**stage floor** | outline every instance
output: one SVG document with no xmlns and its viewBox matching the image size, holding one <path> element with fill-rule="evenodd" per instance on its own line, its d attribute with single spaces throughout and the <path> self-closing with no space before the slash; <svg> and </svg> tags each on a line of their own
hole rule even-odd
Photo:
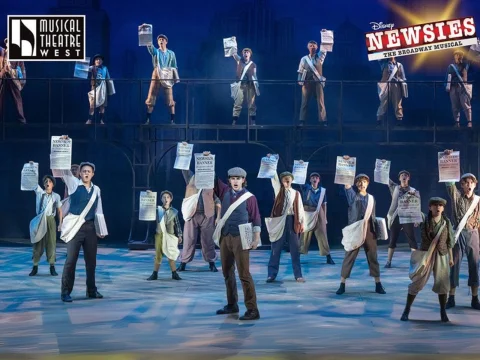
<svg viewBox="0 0 480 360">
<path fill-rule="evenodd" d="M 336 265 L 327 265 L 315 250 L 302 258 L 302 269 L 307 282 L 302 284 L 294 282 L 289 254 L 283 254 L 278 282 L 265 284 L 269 251 L 251 251 L 251 270 L 255 281 L 261 319 L 253 322 L 239 322 L 236 316 L 217 316 L 214 312 L 226 303 L 225 290 L 221 269 L 218 273 L 210 272 L 198 249 L 195 259 L 182 274 L 183 281 L 173 281 L 166 260 L 159 273 L 160 280 L 151 282 L 145 280 L 151 273 L 154 251 L 136 251 L 114 248 L 99 248 L 97 271 L 97 287 L 106 298 L 99 300 L 86 300 L 85 295 L 85 275 L 83 259 L 79 259 L 72 304 L 66 304 L 60 301 L 60 277 L 50 277 L 47 263 L 41 262 L 37 277 L 28 277 L 31 267 L 31 250 L 27 247 L 0 247 L 0 357 L 10 354 L 45 355 L 83 353 L 103 353 L 102 359 L 107 359 L 107 353 L 138 353 L 149 354 L 193 354 L 207 358 L 226 356 L 263 356 L 303 354 L 339 354 L 359 354 L 371 359 L 378 354 L 479 354 L 480 312 L 470 309 L 470 297 L 466 282 L 466 259 L 463 264 L 461 284 L 456 297 L 457 307 L 448 311 L 451 323 L 445 325 L 439 321 L 438 296 L 431 291 L 432 280 L 414 302 L 409 323 L 399 320 L 405 304 L 408 282 L 409 253 L 406 249 L 396 252 L 392 269 L 383 269 L 386 257 L 386 247 L 379 250 L 382 279 L 387 295 L 374 294 L 374 280 L 368 276 L 368 269 L 363 251 L 359 255 L 344 295 L 337 297 L 343 251 L 337 250 L 332 253 Z M 57 272 L 61 275 L 66 252 L 64 247 L 59 247 L 57 258 Z M 241 314 L 245 311 L 243 300 L 240 304 Z M 239 282 L 239 298 L 244 300 Z"/>
</svg>

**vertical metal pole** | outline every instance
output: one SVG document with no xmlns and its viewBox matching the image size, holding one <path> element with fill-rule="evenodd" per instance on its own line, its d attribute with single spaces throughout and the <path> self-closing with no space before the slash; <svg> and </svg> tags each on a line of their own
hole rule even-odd
<svg viewBox="0 0 480 360">
<path fill-rule="evenodd" d="M 51 135 L 51 92 L 52 94 L 51 87 L 51 80 L 49 77 L 48 82 L 48 139 L 50 139 Z M 63 91 L 62 92 L 63 94 Z"/>
</svg>

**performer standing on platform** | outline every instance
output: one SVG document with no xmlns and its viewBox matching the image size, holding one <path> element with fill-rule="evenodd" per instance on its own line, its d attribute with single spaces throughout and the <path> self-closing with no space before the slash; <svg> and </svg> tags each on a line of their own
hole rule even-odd
<svg viewBox="0 0 480 360">
<path fill-rule="evenodd" d="M 312 40 L 308 42 L 307 47 L 309 54 L 301 58 L 298 71 L 298 83 L 302 88 L 302 98 L 299 121 L 301 126 L 304 126 L 307 116 L 308 108 L 308 104 L 312 96 L 316 97 L 318 109 L 318 120 L 325 126 L 327 126 L 326 111 L 324 99 L 324 90 L 326 78 L 323 75 L 323 66 L 327 53 L 323 51 L 318 52 L 318 45 L 316 41 Z"/>
<path fill-rule="evenodd" d="M 236 49 L 234 48 L 233 57 L 237 64 L 236 73 L 236 79 L 239 87 L 234 100 L 233 117 L 232 125 L 236 125 L 241 112 L 244 100 L 247 102 L 248 108 L 248 114 L 250 121 L 250 125 L 256 125 L 256 109 L 255 98 L 260 95 L 257 74 L 257 65 L 250 59 L 254 52 L 249 48 L 244 48 L 242 51 L 242 57 L 239 56 Z"/>
<path fill-rule="evenodd" d="M 271 214 L 271 218 L 266 219 L 269 236 L 271 243 L 271 254 L 268 266 L 268 277 L 266 281 L 268 283 L 274 282 L 278 274 L 282 249 L 286 242 L 289 246 L 293 270 L 296 281 L 302 283 L 306 282 L 302 274 L 300 259 L 300 235 L 304 229 L 304 222 L 305 218 L 302 198 L 300 193 L 291 187 L 294 176 L 289 172 L 282 172 L 279 177 L 275 172 L 275 177 L 271 180 L 275 195 L 275 199 Z M 269 153 L 266 157 L 270 157 Z"/>
<path fill-rule="evenodd" d="M 71 294 L 74 285 L 76 265 L 80 249 L 83 248 L 87 278 L 86 281 L 87 289 L 86 296 L 89 298 L 103 298 L 103 295 L 98 292 L 95 282 L 95 276 L 97 249 L 97 237 L 103 238 L 108 234 L 104 218 L 100 189 L 92 183 L 92 179 L 95 173 L 95 165 L 88 162 L 84 162 L 80 164 L 80 180 L 73 176 L 69 170 L 63 178 L 68 188 L 71 202 L 69 211 L 71 212 L 63 219 L 61 239 L 67 243 L 67 256 L 62 276 L 61 297 L 62 301 L 67 302 L 72 302 Z"/>
<path fill-rule="evenodd" d="M 306 231 L 301 234 L 300 247 L 300 254 L 308 254 L 308 251 L 313 233 L 314 233 L 318 243 L 319 251 L 321 256 L 326 256 L 328 264 L 334 265 L 335 264 L 330 254 L 330 249 L 327 234 L 327 204 L 326 189 L 319 186 L 321 177 L 316 171 L 310 174 L 310 184 L 306 184 L 301 186 L 303 204 L 306 213 L 313 212 L 317 212 L 315 224 L 314 228 L 310 231 Z"/>
<path fill-rule="evenodd" d="M 182 280 L 176 270 L 176 266 L 175 262 L 180 254 L 178 248 L 178 244 L 182 242 L 182 233 L 180 223 L 178 217 L 178 212 L 175 208 L 171 207 L 171 203 L 173 200 L 173 195 L 170 191 L 166 190 L 161 193 L 162 206 L 157 210 L 157 227 L 155 237 L 155 250 L 154 269 L 152 274 L 147 280 L 158 280 L 158 273 L 163 255 L 167 256 L 172 274 L 172 280 Z M 147 192 L 151 192 L 149 189 Z"/>
<path fill-rule="evenodd" d="M 30 223 L 30 230 L 31 240 L 33 244 L 33 268 L 28 276 L 35 276 L 38 271 L 38 265 L 45 248 L 48 261 L 50 265 L 50 273 L 53 277 L 58 275 L 55 269 L 57 228 L 55 220 L 57 214 L 59 222 L 58 229 L 60 232 L 63 217 L 62 212 L 60 195 L 52 191 L 56 183 L 54 176 L 49 175 L 45 175 L 42 181 L 44 186 L 43 190 L 38 184 L 35 190 L 36 196 L 36 211 L 37 215 Z M 30 163 L 33 164 L 32 160 Z"/>
<path fill-rule="evenodd" d="M 244 248 L 239 229 L 241 225 L 251 224 L 254 238 L 250 248 L 256 249 L 260 243 L 261 221 L 257 200 L 246 188 L 246 171 L 236 166 L 228 171 L 229 186 L 217 178 L 215 191 L 222 202 L 222 217 L 218 222 L 214 237 L 215 239 L 219 238 L 220 255 L 222 263 L 222 270 L 225 281 L 227 297 L 227 305 L 217 311 L 217 315 L 239 313 L 237 287 L 235 275 L 235 264 L 237 268 L 244 293 L 244 301 L 247 311 L 239 320 L 255 320 L 261 318 L 258 309 L 254 282 L 250 272 L 249 250 Z"/>
<path fill-rule="evenodd" d="M 421 237 L 421 251 L 412 254 L 411 264 L 415 264 L 415 271 L 410 273 L 411 283 L 408 287 L 408 293 L 406 306 L 401 318 L 402 321 L 408 321 L 411 306 L 416 296 L 426 285 L 433 270 L 434 278 L 434 283 L 432 291 L 438 294 L 441 312 L 441 322 L 449 322 L 446 310 L 447 295 L 450 289 L 449 268 L 454 265 L 452 249 L 455 243 L 453 231 L 451 222 L 444 213 L 444 209 L 446 204 L 446 200 L 436 197 L 432 197 L 429 202 L 429 212 L 420 225 Z"/>
<path fill-rule="evenodd" d="M 407 170 L 403 170 L 398 173 L 400 185 L 396 184 L 391 180 L 389 180 L 389 187 L 392 198 L 392 200 L 387 217 L 388 224 L 390 231 L 390 241 L 388 251 L 388 257 L 385 268 L 391 268 L 391 263 L 401 229 L 403 231 L 407 238 L 411 251 L 415 251 L 418 247 L 415 237 L 414 227 L 414 223 L 400 224 L 398 213 L 398 202 L 401 197 L 408 193 L 413 195 L 417 192 L 413 187 L 409 186 L 410 174 Z"/>
<path fill-rule="evenodd" d="M 402 98 L 408 96 L 404 88 L 406 79 L 403 65 L 399 62 L 396 61 L 395 57 L 391 57 L 390 59 L 385 59 L 379 60 L 382 76 L 380 81 L 385 88 L 385 90 L 381 92 L 380 104 L 377 111 L 377 125 L 381 125 L 384 117 L 388 110 L 388 103 L 390 102 L 394 108 L 396 120 L 396 125 L 398 126 L 402 125 L 403 115 Z"/>
<path fill-rule="evenodd" d="M 355 183 L 358 190 L 357 194 L 350 185 L 345 185 L 345 191 L 349 207 L 348 210 L 348 226 L 361 221 L 360 225 L 357 232 L 349 234 L 351 237 L 342 239 L 342 244 L 349 243 L 354 249 L 346 252 L 342 266 L 341 275 L 341 283 L 339 288 L 336 293 L 338 295 L 345 293 L 345 285 L 346 281 L 350 276 L 354 263 L 359 253 L 360 247 L 364 248 L 370 272 L 370 276 L 375 278 L 375 292 L 381 294 L 386 294 L 380 280 L 380 269 L 377 257 L 377 246 L 375 206 L 375 198 L 366 192 L 369 184 L 369 177 L 364 174 L 360 174 L 355 177 Z M 344 157 L 347 161 L 349 156 Z"/>
<path fill-rule="evenodd" d="M 18 61 L 10 62 L 8 55 L 8 48 L 5 48 L 0 47 L 0 116 L 3 117 L 5 101 L 8 92 L 9 93 L 15 104 L 18 119 L 21 123 L 26 124 L 23 107 L 23 102 L 21 93 L 26 81 L 26 69 L 23 61 Z M 5 45 L 8 47 L 8 39 L 5 39 Z"/>
<path fill-rule="evenodd" d="M 213 273 L 218 271 L 215 265 L 217 254 L 215 250 L 215 244 L 212 237 L 215 229 L 215 223 L 220 219 L 221 207 L 221 201 L 214 193 L 214 189 L 197 189 L 195 185 L 195 176 L 193 172 L 188 170 L 182 170 L 186 185 L 185 197 L 182 203 L 182 213 L 185 221 L 184 228 L 184 238 L 183 249 L 181 253 L 181 264 L 176 271 L 185 271 L 187 263 L 191 262 L 194 258 L 197 239 L 199 231 L 202 250 L 202 254 L 205 261 L 209 263 L 209 268 Z M 211 152 L 205 152 L 206 156 Z"/>
<path fill-rule="evenodd" d="M 451 269 L 450 275 L 451 287 L 446 308 L 450 308 L 455 307 L 455 291 L 459 284 L 460 267 L 463 257 L 466 256 L 468 261 L 468 286 L 470 286 L 472 294 L 471 307 L 480 311 L 480 304 L 478 298 L 479 276 L 478 270 L 479 264 L 479 234 L 478 229 L 480 225 L 480 198 L 474 194 L 474 190 L 477 185 L 477 180 L 475 176 L 470 173 L 463 174 L 460 182 L 462 193 L 457 189 L 455 183 L 446 183 L 447 190 L 452 202 L 453 223 L 455 227 L 455 245 L 453 249 L 453 253 L 454 265 Z M 446 155 L 451 154 L 452 150 L 445 150 Z"/>
<path fill-rule="evenodd" d="M 150 124 L 151 114 L 155 106 L 159 90 L 162 88 L 164 94 L 166 106 L 169 108 L 171 125 L 175 123 L 175 102 L 173 98 L 173 85 L 179 82 L 178 68 L 175 53 L 167 48 L 168 39 L 166 35 L 160 34 L 157 38 L 159 48 L 157 49 L 152 45 L 148 45 L 147 48 L 152 57 L 153 68 L 152 77 L 148 94 L 146 101 L 147 110 L 146 125 Z"/>
<path fill-rule="evenodd" d="M 89 94 L 89 100 L 90 106 L 88 119 L 86 123 L 88 125 L 92 124 L 95 108 L 99 107 L 100 120 L 100 124 L 104 125 L 105 108 L 107 107 L 108 100 L 108 96 L 112 93 L 107 82 L 110 78 L 108 68 L 103 64 L 104 58 L 102 55 L 98 54 L 94 56 L 93 61 L 94 65 L 89 67 L 89 73 L 91 73 L 91 91 Z"/>
</svg>

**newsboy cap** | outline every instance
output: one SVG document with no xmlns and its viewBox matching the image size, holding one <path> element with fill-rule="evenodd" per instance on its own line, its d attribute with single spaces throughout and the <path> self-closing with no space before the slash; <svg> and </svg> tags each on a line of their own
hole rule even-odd
<svg viewBox="0 0 480 360">
<path fill-rule="evenodd" d="M 471 173 L 466 173 L 461 176 L 461 180 L 464 180 L 470 178 L 476 182 L 477 182 L 477 180 L 476 176 Z"/>
<path fill-rule="evenodd" d="M 161 34 L 157 36 L 157 41 L 161 38 L 165 39 L 168 43 L 168 39 L 166 35 L 162 34 Z"/>
<path fill-rule="evenodd" d="M 429 200 L 429 206 L 433 205 L 440 204 L 444 206 L 447 204 L 447 201 L 444 199 L 440 197 L 431 197 Z"/>
<path fill-rule="evenodd" d="M 313 172 L 310 174 L 310 178 L 314 176 L 316 176 L 320 178 L 320 176 L 318 172 Z"/>
<path fill-rule="evenodd" d="M 92 167 L 94 173 L 95 171 L 95 165 L 93 163 L 89 162 L 82 162 L 79 166 L 79 170 L 81 171 L 84 166 L 88 166 Z"/>
<path fill-rule="evenodd" d="M 368 180 L 366 181 L 370 182 L 370 180 L 368 176 L 368 175 L 362 173 L 357 175 L 356 176 L 354 180 L 355 183 L 363 179 Z"/>
<path fill-rule="evenodd" d="M 161 192 L 160 197 L 161 198 L 162 198 L 164 194 L 168 194 L 171 198 L 173 201 L 173 196 L 172 192 L 168 190 L 165 190 Z"/>
<path fill-rule="evenodd" d="M 294 175 L 290 172 L 286 171 L 287 172 L 282 172 L 279 176 L 279 177 L 281 181 L 283 177 L 289 176 L 293 179 L 292 180 L 294 179 Z"/>
<path fill-rule="evenodd" d="M 228 177 L 241 177 L 246 178 L 247 174 L 245 170 L 239 167 L 235 167 L 228 170 Z"/>
<path fill-rule="evenodd" d="M 410 177 L 411 176 L 409 172 L 406 170 L 402 170 L 398 173 L 398 177 L 399 177 L 403 174 L 405 174 Z"/>
</svg>

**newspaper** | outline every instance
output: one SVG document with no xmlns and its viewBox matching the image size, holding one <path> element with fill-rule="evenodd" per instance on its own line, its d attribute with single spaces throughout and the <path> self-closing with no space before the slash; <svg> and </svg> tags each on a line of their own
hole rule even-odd
<svg viewBox="0 0 480 360">
<path fill-rule="evenodd" d="M 421 201 L 419 192 L 417 191 L 415 195 L 407 193 L 402 196 L 398 198 L 398 215 L 400 224 L 419 223 L 423 221 L 421 210 Z"/>
<path fill-rule="evenodd" d="M 375 167 L 374 172 L 374 182 L 380 183 L 382 184 L 389 185 L 389 178 L 390 173 L 391 161 L 386 160 L 376 159 Z"/>
<path fill-rule="evenodd" d="M 201 154 L 195 154 L 195 187 L 198 189 L 214 189 L 215 171 L 215 155 L 211 154 L 207 155 Z"/>
<path fill-rule="evenodd" d="M 242 244 L 242 248 L 243 250 L 247 250 L 252 249 L 252 245 L 254 241 L 253 230 L 252 223 L 248 223 L 246 224 L 242 224 L 237 227 L 239 227 L 239 231 Z"/>
<path fill-rule="evenodd" d="M 259 172 L 257 178 L 264 178 L 273 179 L 277 171 L 277 167 L 279 158 L 279 155 L 272 155 L 269 157 L 262 157 Z"/>
<path fill-rule="evenodd" d="M 193 149 L 193 144 L 188 144 L 184 142 L 179 142 L 177 145 L 177 153 L 174 165 L 175 170 L 176 169 L 185 170 L 189 170 L 192 157 Z"/>
<path fill-rule="evenodd" d="M 444 152 L 438 152 L 438 158 L 439 178 L 439 182 L 456 182 L 460 180 L 460 151 L 455 151 L 448 155 L 444 154 Z"/>
<path fill-rule="evenodd" d="M 138 32 L 139 46 L 146 46 L 153 45 L 152 35 L 153 31 L 153 26 L 150 24 L 143 24 L 139 26 L 138 27 Z"/>
<path fill-rule="evenodd" d="M 334 39 L 334 35 L 333 31 L 329 30 L 324 30 L 320 32 L 321 38 L 321 40 L 320 51 L 325 52 L 332 52 L 333 50 Z"/>
<path fill-rule="evenodd" d="M 354 182 L 356 170 L 356 157 L 351 157 L 347 160 L 342 157 L 344 156 L 337 156 L 336 169 L 335 177 L 334 182 L 335 184 L 348 185 L 354 185 Z"/>
<path fill-rule="evenodd" d="M 90 64 L 90 57 L 86 57 L 84 61 L 79 61 L 75 62 L 74 75 L 73 75 L 75 78 L 88 79 L 89 70 Z"/>
<path fill-rule="evenodd" d="M 51 139 L 50 165 L 50 169 L 61 170 L 70 170 L 71 166 L 72 148 L 72 139 L 62 139 L 61 136 L 52 136 Z"/>
<path fill-rule="evenodd" d="M 237 51 L 237 46 L 236 37 L 235 36 L 228 38 L 224 38 L 223 41 L 225 57 L 232 57 Z"/>
<path fill-rule="evenodd" d="M 294 177 L 293 183 L 298 184 L 304 185 L 306 181 L 307 178 L 308 162 L 304 162 L 300 160 L 294 160 L 294 163 L 292 173 Z"/>
<path fill-rule="evenodd" d="M 139 209 L 139 221 L 156 221 L 157 199 L 157 192 L 146 192 L 140 192 Z"/>
<path fill-rule="evenodd" d="M 39 181 L 39 178 L 38 163 L 26 163 L 23 167 L 21 174 L 21 190 L 24 191 L 31 191 L 35 189 L 38 185 Z"/>
</svg>

